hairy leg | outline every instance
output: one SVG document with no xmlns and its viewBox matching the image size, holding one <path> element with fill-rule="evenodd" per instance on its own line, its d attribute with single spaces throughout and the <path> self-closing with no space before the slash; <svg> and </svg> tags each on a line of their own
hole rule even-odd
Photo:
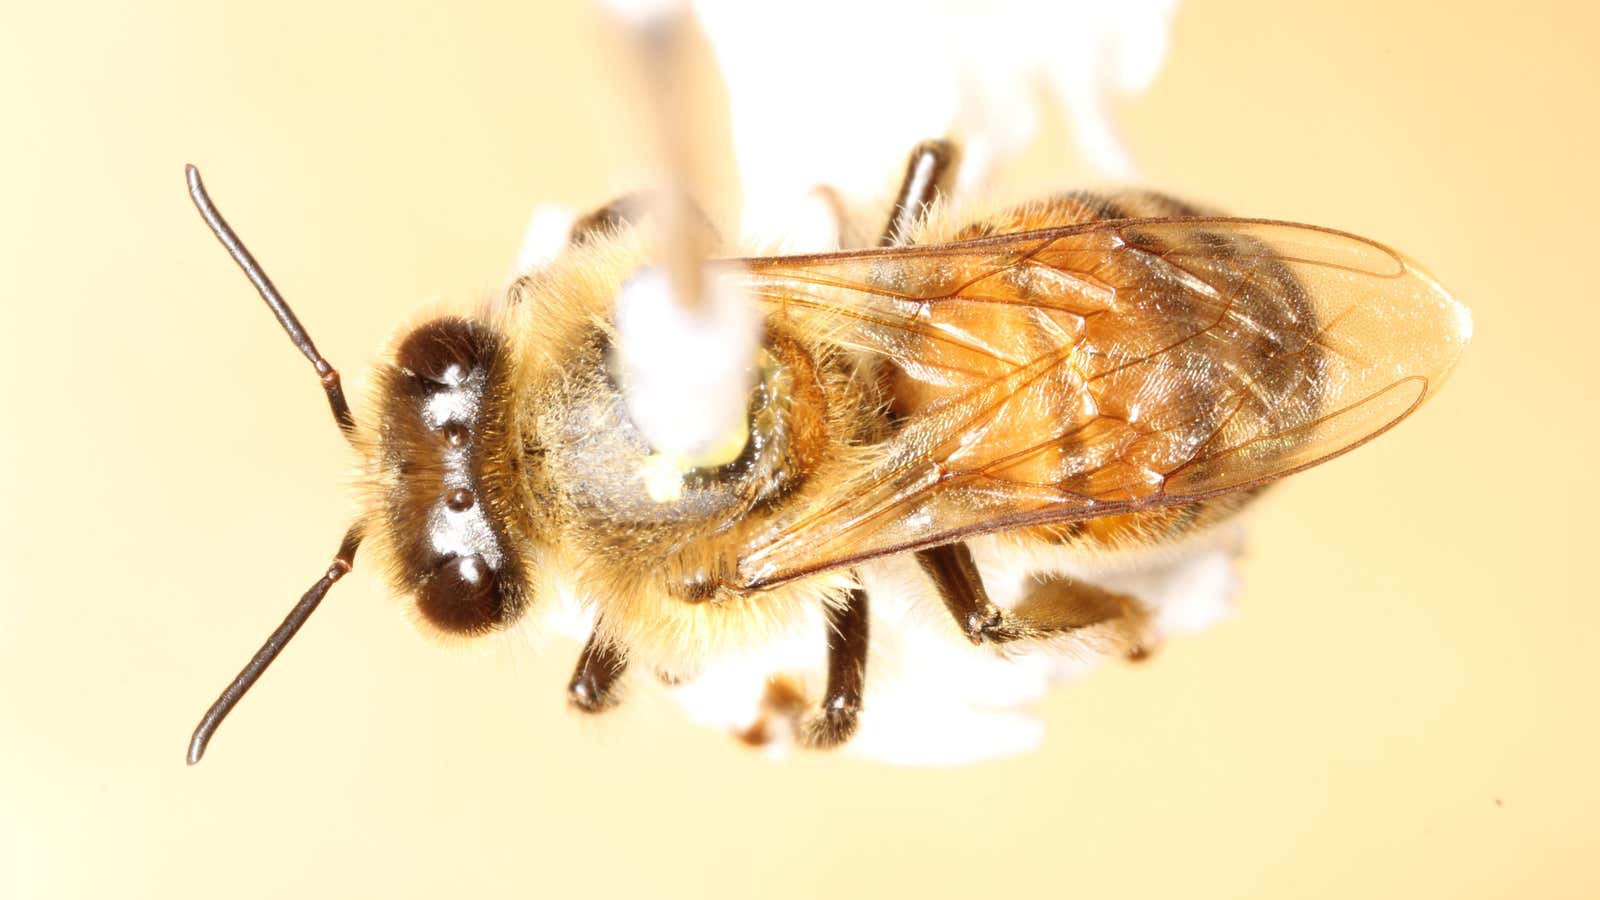
<svg viewBox="0 0 1600 900">
<path fill-rule="evenodd" d="M 617 697 L 614 689 L 626 667 L 625 660 L 613 645 L 602 641 L 597 633 L 591 635 L 580 656 L 568 686 L 569 703 L 578 710 L 589 713 L 598 713 L 616 705 Z"/>
<path fill-rule="evenodd" d="M 657 191 L 635 191 L 618 196 L 606 204 L 578 218 L 573 222 L 569 235 L 569 243 L 575 246 L 605 234 L 621 230 L 637 224 L 658 210 L 664 198 Z M 715 230 L 705 212 L 691 202 L 689 223 L 702 230 L 710 238 L 715 239 Z"/>
<path fill-rule="evenodd" d="M 958 160 L 958 150 L 952 142 L 945 140 L 930 140 L 920 143 L 911 153 L 901 187 L 885 228 L 879 240 L 879 247 L 903 246 L 909 242 L 911 232 L 924 216 L 928 208 L 947 187 Z"/>
<path fill-rule="evenodd" d="M 934 583 L 944 603 L 963 632 L 974 644 L 1001 644 L 1015 641 L 1076 635 L 1138 660 L 1149 654 L 1142 637 L 1144 613 L 1134 599 L 1066 576 L 1055 576 L 1039 581 L 1013 610 L 1003 610 L 990 601 L 969 549 L 962 542 L 917 552 L 917 559 Z"/>
<path fill-rule="evenodd" d="M 868 602 L 866 593 L 860 589 L 853 591 L 844 607 L 829 610 L 828 676 L 826 689 L 820 710 L 813 715 L 801 732 L 806 745 L 816 748 L 830 748 L 845 743 L 856 731 L 864 691 L 869 642 Z"/>
</svg>

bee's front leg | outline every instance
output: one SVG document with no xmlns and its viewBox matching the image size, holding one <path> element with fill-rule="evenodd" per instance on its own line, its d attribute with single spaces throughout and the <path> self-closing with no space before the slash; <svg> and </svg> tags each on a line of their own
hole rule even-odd
<svg viewBox="0 0 1600 900">
<path fill-rule="evenodd" d="M 1037 584 L 1013 610 L 1003 610 L 990 600 L 967 544 L 957 543 L 916 552 L 917 559 L 934 583 L 945 605 L 967 638 L 975 644 L 1002 644 L 1020 640 L 1077 637 L 1101 647 L 1112 646 L 1130 658 L 1141 659 L 1150 651 L 1144 636 L 1146 616 L 1141 605 L 1131 597 L 1065 576 L 1053 576 Z"/>
<path fill-rule="evenodd" d="M 568 687 L 569 702 L 574 708 L 587 713 L 597 713 L 616 705 L 618 698 L 614 689 L 626 667 L 626 661 L 614 645 L 601 639 L 598 630 L 590 636 L 581 654 Z"/>
<path fill-rule="evenodd" d="M 569 232 L 569 244 L 577 245 L 635 226 L 661 208 L 669 199 L 658 191 L 645 190 L 626 193 L 576 219 Z M 711 243 L 717 243 L 716 230 L 705 212 L 688 198 L 681 198 L 689 212 L 689 224 L 702 231 Z"/>
<path fill-rule="evenodd" d="M 857 589 L 852 592 L 844 606 L 828 610 L 829 633 L 827 686 L 821 707 L 802 728 L 802 738 L 808 746 L 821 749 L 835 747 L 847 741 L 856 731 L 864 691 L 869 639 L 868 600 L 864 590 Z"/>
</svg>

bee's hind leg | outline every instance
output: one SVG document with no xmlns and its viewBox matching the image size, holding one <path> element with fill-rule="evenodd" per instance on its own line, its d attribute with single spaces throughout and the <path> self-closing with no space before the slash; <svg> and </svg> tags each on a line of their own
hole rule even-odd
<svg viewBox="0 0 1600 900">
<path fill-rule="evenodd" d="M 1065 576 L 1051 576 L 1038 580 L 1015 608 L 1005 611 L 990 601 L 968 547 L 962 542 L 916 552 L 916 558 L 932 581 L 959 628 L 973 644 L 1003 644 L 1021 640 L 1070 640 L 1089 649 L 1119 652 L 1131 659 L 1142 659 L 1148 654 L 1144 609 L 1134 598 Z"/>
<path fill-rule="evenodd" d="M 576 709 L 589 713 L 598 713 L 616 705 L 618 698 L 615 688 L 626 667 L 626 660 L 614 645 L 600 638 L 597 631 L 591 635 L 580 656 L 568 686 L 569 703 Z"/>
<path fill-rule="evenodd" d="M 801 729 L 801 739 L 809 746 L 815 748 L 831 748 L 846 742 L 856 732 L 864 691 L 869 639 L 868 601 L 865 591 L 858 589 L 852 592 L 845 605 L 828 611 L 828 672 L 826 689 L 821 707 Z"/>
</svg>

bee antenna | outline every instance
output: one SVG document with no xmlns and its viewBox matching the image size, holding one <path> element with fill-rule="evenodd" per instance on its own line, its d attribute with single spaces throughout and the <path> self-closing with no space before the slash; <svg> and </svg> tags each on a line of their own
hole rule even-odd
<svg viewBox="0 0 1600 900">
<path fill-rule="evenodd" d="M 360 522 L 348 529 L 329 569 L 306 593 L 206 712 L 192 735 L 187 754 L 187 764 L 197 764 L 203 756 L 211 739 L 222 722 L 256 682 L 316 609 L 332 585 L 350 571 L 356 550 L 362 538 Z"/>
<path fill-rule="evenodd" d="M 247 276 L 297 348 L 310 360 L 319 376 L 337 424 L 348 440 L 356 425 L 343 392 L 338 372 L 320 355 L 306 331 L 265 272 L 227 223 L 208 196 L 197 167 L 191 164 L 185 166 L 189 193 L 198 211 L 216 237 Z"/>
</svg>

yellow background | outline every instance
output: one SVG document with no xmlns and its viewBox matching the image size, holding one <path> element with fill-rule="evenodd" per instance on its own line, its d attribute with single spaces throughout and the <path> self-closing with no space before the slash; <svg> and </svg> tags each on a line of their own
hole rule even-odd
<svg viewBox="0 0 1600 900">
<path fill-rule="evenodd" d="M 561 696 L 575 648 L 444 651 L 413 635 L 376 579 L 357 567 L 194 770 L 181 757 L 199 712 L 325 563 L 352 511 L 341 484 L 350 462 L 309 372 L 193 213 L 181 184 L 182 163 L 201 163 L 214 193 L 334 362 L 354 376 L 419 300 L 488 288 L 504 275 L 534 201 L 591 206 L 632 183 L 635 145 L 584 7 L 464 11 L 403 3 L 101 3 L 79 8 L 11 0 L 0 15 L 0 365 L 0 586 L 0 896 L 777 896 L 1582 897 L 1599 890 L 1597 813 L 1596 472 L 1597 26 L 1590 4 L 1251 4 L 1194 0 L 1180 9 L 1171 59 L 1151 92 L 1120 110 L 1150 182 L 1246 214 L 1303 220 L 1372 234 L 1422 260 L 1475 311 L 1478 333 L 1453 381 L 1431 405 L 1378 443 L 1285 485 L 1257 512 L 1239 615 L 1206 634 L 1169 642 L 1147 666 L 1109 666 L 1047 698 L 1048 744 L 1023 758 L 959 769 L 905 770 L 817 755 L 776 765 L 684 720 L 646 686 L 611 718 L 579 721 Z M 879 100 L 819 97 L 796 127 L 826 127 L 828 104 Z"/>
</svg>

